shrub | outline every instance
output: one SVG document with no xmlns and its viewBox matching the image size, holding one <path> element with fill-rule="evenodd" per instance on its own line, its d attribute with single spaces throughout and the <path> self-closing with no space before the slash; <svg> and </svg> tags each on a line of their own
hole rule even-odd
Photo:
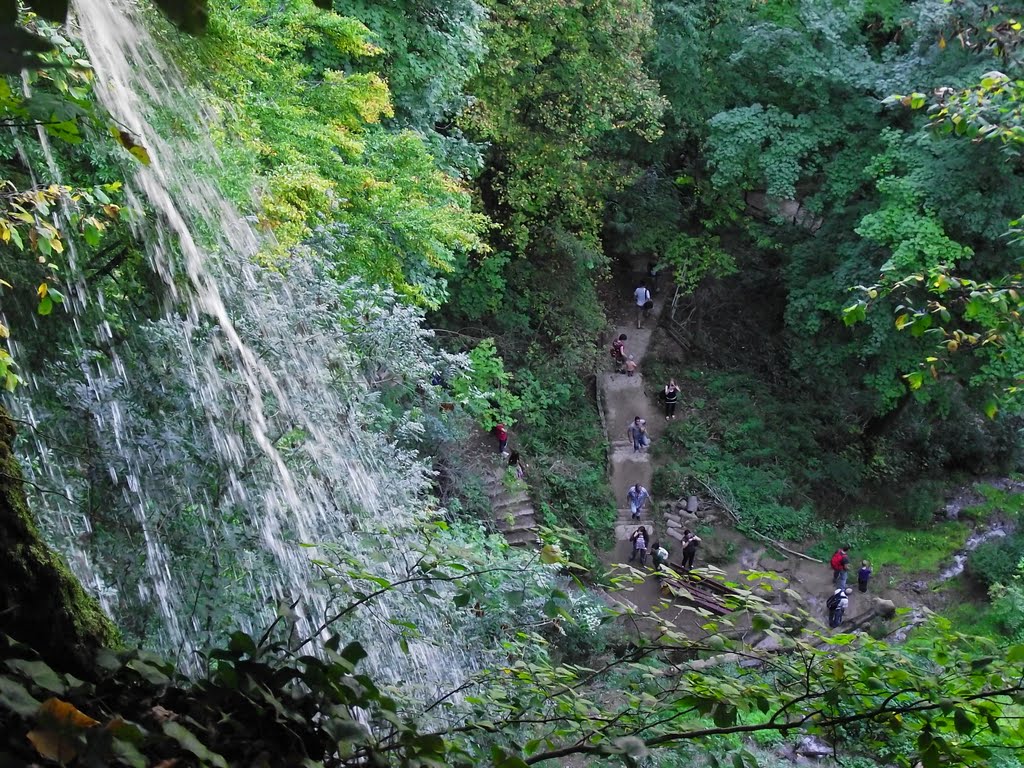
<svg viewBox="0 0 1024 768">
<path fill-rule="evenodd" d="M 1024 556 L 1024 534 L 1018 533 L 999 539 L 989 541 L 982 544 L 969 555 L 966 568 L 968 575 L 986 586 L 997 584 L 1008 584 L 1015 574 L 1019 563 Z"/>
<path fill-rule="evenodd" d="M 913 484 L 902 499 L 897 511 L 897 519 L 903 524 L 913 527 L 923 527 L 933 524 L 936 511 L 942 507 L 944 486 L 940 481 L 930 480 L 924 480 Z"/>
</svg>

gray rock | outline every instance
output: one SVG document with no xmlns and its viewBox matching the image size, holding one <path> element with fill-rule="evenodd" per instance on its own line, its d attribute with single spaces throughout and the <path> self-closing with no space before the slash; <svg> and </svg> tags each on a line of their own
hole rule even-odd
<svg viewBox="0 0 1024 768">
<path fill-rule="evenodd" d="M 806 757 L 816 759 L 820 759 L 832 756 L 833 752 L 833 748 L 823 741 L 814 736 L 803 736 L 797 743 L 795 748 L 796 754 Z"/>
<path fill-rule="evenodd" d="M 697 496 L 691 495 L 688 499 L 685 506 L 686 511 L 692 513 L 697 511 L 699 507 L 699 502 Z"/>
<path fill-rule="evenodd" d="M 888 619 L 894 616 L 896 611 L 896 607 L 893 601 L 876 597 L 874 601 L 875 610 L 877 611 L 877 615 L 884 619 Z"/>
</svg>

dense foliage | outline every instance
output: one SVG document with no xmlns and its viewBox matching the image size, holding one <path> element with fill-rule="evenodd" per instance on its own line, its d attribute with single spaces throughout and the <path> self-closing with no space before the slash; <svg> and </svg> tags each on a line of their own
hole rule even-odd
<svg viewBox="0 0 1024 768">
<path fill-rule="evenodd" d="M 103 110 L 90 64 L 62 3 L 31 3 L 3 19 L 14 43 L 0 91 L 0 291 L 0 379 L 21 424 L 27 493 L 45 528 L 132 642 L 158 646 L 194 679 L 145 652 L 103 656 L 88 681 L 69 676 L 13 640 L 1 649 L 0 720 L 6 733 L 35 733 L 0 757 L 140 765 L 185 758 L 207 765 L 529 765 L 570 755 L 637 765 L 654 746 L 677 749 L 659 758 L 756 765 L 756 749 L 799 732 L 825 737 L 846 757 L 905 765 L 1018 764 L 1021 646 L 960 636 L 940 620 L 928 627 L 933 642 L 911 647 L 815 631 L 814 611 L 766 574 L 755 574 L 728 619 L 699 614 L 693 636 L 604 606 L 589 593 L 615 521 L 592 379 L 604 362 L 604 336 L 635 272 L 652 266 L 671 276 L 690 359 L 644 372 L 683 381 L 695 415 L 667 427 L 653 491 L 662 499 L 704 488 L 732 507 L 742 532 L 779 539 L 874 547 L 880 564 L 897 563 L 911 547 L 927 568 L 965 543 L 967 524 L 934 525 L 945 475 L 1018 469 L 1023 335 L 1020 24 L 1010 11 L 971 0 L 876 0 L 838 5 L 827 0 L 582 0 L 212 1 L 194 1 L 148 19 L 164 56 L 185 72 L 183 103 L 153 108 L 155 128 L 266 237 L 251 252 L 216 253 L 224 315 L 205 317 L 186 299 L 188 279 L 152 256 L 165 217 L 131 183 L 153 159 L 144 142 Z M 540 552 L 515 552 L 491 534 L 476 446 L 497 423 L 512 426 L 538 516 L 551 529 Z M 989 589 L 995 625 L 1016 639 L 1024 632 L 1020 533 L 980 545 L 966 573 Z M 296 610 L 282 572 L 299 561 L 317 597 Z M 450 666 L 435 662 L 441 640 L 472 650 Z M 261 362 L 256 383 L 236 364 L 243 347 Z M 439 676 L 405 679 L 403 657 Z M 173 570 L 172 591 L 141 586 Z M 863 503 L 881 491 L 894 501 L 882 512 Z M 181 637 L 210 651 L 181 659 Z M 771 610 L 766 596 L 783 592 L 793 604 Z M 255 430 L 246 408 L 262 397 Z"/>
</svg>

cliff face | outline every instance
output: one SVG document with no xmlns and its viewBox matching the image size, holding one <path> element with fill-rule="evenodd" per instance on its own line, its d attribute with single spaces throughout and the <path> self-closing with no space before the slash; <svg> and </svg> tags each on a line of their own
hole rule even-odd
<svg viewBox="0 0 1024 768">
<path fill-rule="evenodd" d="M 0 631 L 33 648 L 47 661 L 59 668 L 87 675 L 91 655 L 97 648 L 115 646 L 119 643 L 118 631 L 93 597 L 87 594 L 61 557 L 47 547 L 40 537 L 24 495 L 21 468 L 11 448 L 16 429 L 5 409 L 0 408 Z"/>
</svg>

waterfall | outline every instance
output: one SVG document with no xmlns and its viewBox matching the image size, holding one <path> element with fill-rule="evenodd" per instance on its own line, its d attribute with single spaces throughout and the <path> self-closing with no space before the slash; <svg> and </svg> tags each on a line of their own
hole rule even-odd
<svg viewBox="0 0 1024 768">
<path fill-rule="evenodd" d="M 149 165 L 137 164 L 125 185 L 126 208 L 149 213 L 131 220 L 132 231 L 164 285 L 165 317 L 140 319 L 128 345 L 106 318 L 91 328 L 78 326 L 83 307 L 103 307 L 104 296 L 79 276 L 69 298 L 71 320 L 79 330 L 80 348 L 31 381 L 13 407 L 33 427 L 33 454 L 25 461 L 28 478 L 59 491 L 33 499 L 44 529 L 65 553 L 76 573 L 121 623 L 152 611 L 156 626 L 136 628 L 149 645 L 174 653 L 187 669 L 206 633 L 224 629 L 196 617 L 198 601 L 252 606 L 252 615 L 230 618 L 254 633 L 274 619 L 275 605 L 301 599 L 297 631 L 309 633 L 332 608 L 312 561 L 330 560 L 333 552 L 365 553 L 366 568 L 391 581 L 403 570 L 416 525 L 429 514 L 420 508 L 429 473 L 416 456 L 379 440 L 360 422 L 363 405 L 373 400 L 334 321 L 346 311 L 331 292 L 340 287 L 300 253 L 282 271 L 263 268 L 255 258 L 265 239 L 198 168 L 219 166 L 217 151 L 203 130 L 208 119 L 171 62 L 165 60 L 129 0 L 75 0 L 75 18 L 96 74 L 96 92 L 104 108 L 149 151 Z M 345 630 L 363 637 L 374 668 L 391 678 L 439 689 L 456 684 L 476 666 L 450 617 L 395 596 L 375 604 Z M 112 509 L 130 513 L 132 519 L 105 521 L 106 531 L 123 528 L 139 562 L 138 583 L 118 583 L 119 574 L 95 560 L 95 523 Z M 65 436 L 50 430 L 76 418 L 85 419 L 102 444 L 86 459 L 61 452 Z M 60 414 L 36 396 L 46 387 L 64 388 L 78 415 Z M 406 654 L 393 637 L 396 622 L 415 620 L 425 637 L 409 641 Z M 157 132 L 152 126 L 169 113 L 185 129 Z M 92 500 L 97 477 L 117 495 Z M 225 480 L 214 488 L 202 482 L 213 466 Z M 181 556 L 186 543 L 196 557 Z"/>
</svg>

